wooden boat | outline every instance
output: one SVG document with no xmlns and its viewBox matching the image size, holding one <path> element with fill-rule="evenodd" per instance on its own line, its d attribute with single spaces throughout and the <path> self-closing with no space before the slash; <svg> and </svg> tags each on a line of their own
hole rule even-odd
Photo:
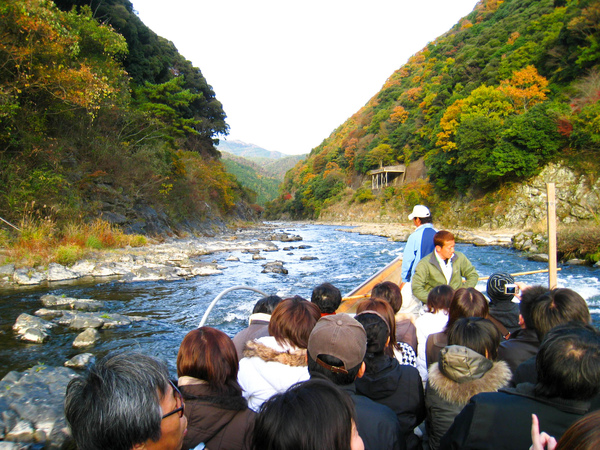
<svg viewBox="0 0 600 450">
<path fill-rule="evenodd" d="M 340 306 L 337 310 L 338 313 L 354 313 L 356 309 L 357 304 L 362 300 L 369 297 L 374 286 L 385 281 L 391 281 L 398 284 L 401 280 L 402 256 L 399 256 L 382 269 L 353 290 L 344 297 Z"/>
</svg>

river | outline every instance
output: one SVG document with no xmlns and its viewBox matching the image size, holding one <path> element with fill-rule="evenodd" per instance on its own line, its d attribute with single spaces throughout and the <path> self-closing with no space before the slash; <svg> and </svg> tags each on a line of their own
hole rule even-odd
<svg viewBox="0 0 600 450">
<path fill-rule="evenodd" d="M 146 318 L 128 326 L 101 331 L 101 340 L 93 349 L 87 350 L 100 357 L 111 351 L 124 349 L 137 350 L 166 360 L 173 374 L 179 344 L 187 332 L 197 326 L 211 301 L 222 291 L 230 287 L 242 285 L 254 287 L 268 294 L 276 294 L 284 298 L 295 295 L 310 299 L 312 287 L 328 280 L 345 294 L 402 253 L 405 242 L 390 242 L 385 238 L 341 231 L 339 227 L 320 225 L 280 224 L 283 231 L 302 236 L 302 242 L 278 243 L 279 251 L 263 253 L 267 260 L 252 260 L 252 254 L 237 252 L 219 253 L 202 257 L 207 262 L 215 261 L 228 268 L 220 275 L 170 282 L 151 282 L 123 283 L 116 281 L 91 284 L 73 284 L 0 293 L 0 378 L 11 370 L 21 371 L 40 363 L 50 366 L 62 365 L 66 360 L 84 351 L 74 350 L 71 345 L 77 333 L 60 326 L 51 329 L 51 340 L 44 344 L 31 344 L 16 340 L 11 327 L 21 312 L 32 314 L 42 307 L 40 297 L 47 293 L 71 297 L 101 300 L 106 303 L 106 312 L 140 316 Z M 466 254 L 476 268 L 480 276 L 488 276 L 497 271 L 520 272 L 547 268 L 544 263 L 530 261 L 514 250 L 495 246 L 481 247 L 465 244 L 457 244 L 456 249 Z M 216 327 L 232 336 L 244 327 L 259 294 L 249 291 L 235 291 L 224 296 L 208 318 L 207 325 Z M 559 286 L 573 288 L 588 301 L 595 326 L 600 325 L 600 269 L 581 266 L 563 266 L 558 275 Z M 263 263 L 276 260 L 283 261 L 288 274 L 261 273 Z M 518 280 L 530 284 L 547 284 L 547 274 L 520 276 Z M 239 262 L 225 261 L 231 255 L 239 257 Z M 305 261 L 299 260 L 303 256 L 312 256 L 319 259 Z M 476 288 L 485 291 L 485 282 L 481 281 Z M 301 244 L 311 248 L 298 249 Z"/>
</svg>

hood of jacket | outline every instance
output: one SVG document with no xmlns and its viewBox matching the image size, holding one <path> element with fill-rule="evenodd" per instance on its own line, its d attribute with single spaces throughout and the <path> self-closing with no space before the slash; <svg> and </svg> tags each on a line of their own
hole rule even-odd
<svg viewBox="0 0 600 450">
<path fill-rule="evenodd" d="M 246 345 L 243 355 L 249 358 L 254 357 L 258 357 L 266 362 L 275 362 L 294 367 L 308 366 L 307 365 L 306 355 L 307 353 L 306 349 L 288 348 L 287 349 L 276 344 L 273 337 L 268 337 L 253 341 L 249 341 Z"/>
<path fill-rule="evenodd" d="M 512 375 L 509 366 L 503 361 L 493 362 L 482 355 L 468 348 L 462 346 L 452 345 L 444 348 L 440 354 L 440 362 L 431 365 L 429 372 L 429 383 L 443 400 L 453 403 L 466 404 L 473 395 L 483 392 L 493 392 L 508 385 Z"/>
</svg>

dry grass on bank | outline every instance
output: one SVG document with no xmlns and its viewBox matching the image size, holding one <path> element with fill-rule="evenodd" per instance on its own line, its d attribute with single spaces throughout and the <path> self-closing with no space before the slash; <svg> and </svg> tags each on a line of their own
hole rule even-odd
<svg viewBox="0 0 600 450">
<path fill-rule="evenodd" d="M 50 263 L 54 262 L 65 265 L 71 265 L 92 251 L 105 249 L 120 248 L 127 246 L 137 247 L 146 245 L 147 241 L 145 237 L 140 235 L 127 235 L 113 225 L 105 221 L 98 219 L 90 223 L 71 223 L 60 226 L 50 218 L 36 218 L 29 216 L 21 221 L 18 227 L 22 231 L 0 229 L 0 245 L 3 254 L 4 264 L 11 263 L 18 267 L 25 267 L 46 266 Z"/>
</svg>

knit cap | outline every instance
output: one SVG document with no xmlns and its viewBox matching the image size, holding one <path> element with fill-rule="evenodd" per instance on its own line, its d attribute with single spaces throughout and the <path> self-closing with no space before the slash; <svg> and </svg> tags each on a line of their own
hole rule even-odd
<svg viewBox="0 0 600 450">
<path fill-rule="evenodd" d="M 504 289 L 506 284 L 514 284 L 514 278 L 510 274 L 502 272 L 491 274 L 488 280 L 487 285 L 486 291 L 488 296 L 492 302 L 512 301 L 514 294 L 505 294 Z"/>
</svg>

